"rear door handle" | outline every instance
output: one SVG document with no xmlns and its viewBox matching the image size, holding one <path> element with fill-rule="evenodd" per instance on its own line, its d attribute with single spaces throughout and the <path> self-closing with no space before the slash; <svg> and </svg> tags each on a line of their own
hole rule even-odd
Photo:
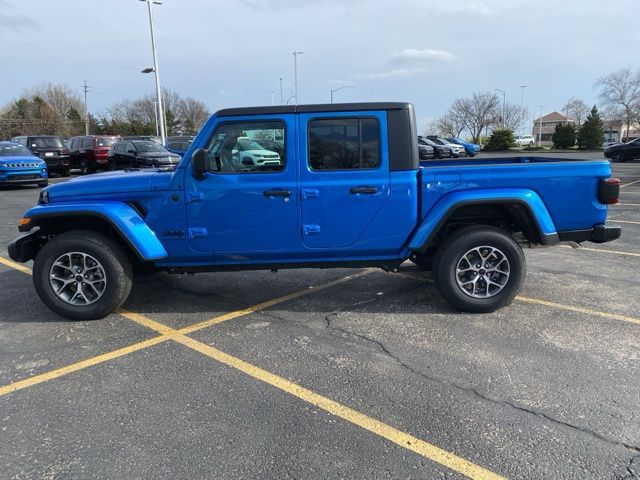
<svg viewBox="0 0 640 480">
<path fill-rule="evenodd" d="M 262 193 L 266 197 L 290 197 L 291 195 L 291 190 L 273 189 L 271 190 L 267 190 Z"/>
<path fill-rule="evenodd" d="M 351 187 L 350 189 L 350 193 L 353 194 L 374 194 L 378 192 L 378 190 L 376 187 L 364 186 L 361 186 L 357 187 Z"/>
</svg>

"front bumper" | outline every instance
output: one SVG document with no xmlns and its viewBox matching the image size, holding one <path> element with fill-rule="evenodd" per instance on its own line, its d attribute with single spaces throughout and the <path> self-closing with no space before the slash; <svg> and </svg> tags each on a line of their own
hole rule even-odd
<svg viewBox="0 0 640 480">
<path fill-rule="evenodd" d="M 558 232 L 559 241 L 571 241 L 580 243 L 581 242 L 588 241 L 596 243 L 604 243 L 618 239 L 621 235 L 621 226 L 604 224 L 605 225 L 598 225 L 592 229 L 574 230 L 570 231 Z"/>
<path fill-rule="evenodd" d="M 8 256 L 14 261 L 22 263 L 34 259 L 39 249 L 42 245 L 42 238 L 38 236 L 38 229 L 20 236 L 11 242 L 8 246 Z"/>
<path fill-rule="evenodd" d="M 42 169 L 31 169 L 29 170 L 18 170 L 0 171 L 0 184 L 28 184 L 39 183 L 47 180 L 48 176 L 46 169 L 43 173 Z"/>
</svg>

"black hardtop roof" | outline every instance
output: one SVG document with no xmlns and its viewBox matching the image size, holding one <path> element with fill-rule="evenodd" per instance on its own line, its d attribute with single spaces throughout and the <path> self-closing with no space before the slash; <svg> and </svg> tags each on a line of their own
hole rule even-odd
<svg viewBox="0 0 640 480">
<path fill-rule="evenodd" d="M 273 114 L 298 113 L 311 113 L 334 112 L 350 111 L 385 110 L 412 110 L 412 104 L 405 102 L 366 102 L 364 103 L 347 103 L 325 104 L 293 105 L 264 106 L 254 107 L 229 108 L 220 110 L 215 114 L 218 116 L 232 116 Z"/>
</svg>

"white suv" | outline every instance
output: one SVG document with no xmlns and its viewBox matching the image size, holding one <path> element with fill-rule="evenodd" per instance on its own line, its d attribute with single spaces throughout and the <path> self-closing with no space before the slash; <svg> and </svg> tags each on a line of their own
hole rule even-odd
<svg viewBox="0 0 640 480">
<path fill-rule="evenodd" d="M 523 136 L 519 136 L 515 141 L 515 145 L 521 147 L 533 147 L 535 143 L 535 138 L 531 135 L 525 135 Z"/>
</svg>

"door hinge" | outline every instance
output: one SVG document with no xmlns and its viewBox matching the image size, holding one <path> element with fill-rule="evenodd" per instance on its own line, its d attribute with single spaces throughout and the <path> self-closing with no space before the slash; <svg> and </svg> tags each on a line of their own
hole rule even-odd
<svg viewBox="0 0 640 480">
<path fill-rule="evenodd" d="M 208 233 L 208 232 L 206 228 L 196 227 L 194 228 L 189 228 L 189 237 L 190 239 L 207 237 Z"/>
<path fill-rule="evenodd" d="M 303 234 L 306 236 L 315 235 L 320 234 L 321 230 L 319 225 L 303 225 Z"/>
</svg>

